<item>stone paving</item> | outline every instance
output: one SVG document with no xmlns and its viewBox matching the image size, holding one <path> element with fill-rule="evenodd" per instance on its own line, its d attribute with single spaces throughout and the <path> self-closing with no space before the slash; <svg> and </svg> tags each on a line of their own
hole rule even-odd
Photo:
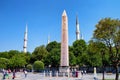
<svg viewBox="0 0 120 80">
<path fill-rule="evenodd" d="M 95 80 L 93 79 L 94 75 L 92 74 L 85 74 L 87 75 L 84 74 L 81 78 L 79 77 L 80 78 L 68 77 L 70 78 L 66 77 L 45 77 L 44 74 L 40 73 L 32 74 L 34 73 L 28 73 L 27 77 L 25 79 L 25 77 L 24 73 L 20 72 L 17 72 L 16 74 L 16 78 L 13 80 Z M 105 74 L 105 78 L 108 79 L 114 79 L 115 75 L 116 74 Z M 97 76 L 98 80 L 101 80 L 102 78 L 102 74 L 97 74 Z M 12 74 L 13 73 L 9 74 L 9 79 L 4 79 L 7 80 L 12 80 Z M 2 78 L 3 74 L 1 72 L 0 74 L 0 80 L 2 80 Z M 119 77 L 119 79 L 120 79 L 120 78 Z"/>
</svg>

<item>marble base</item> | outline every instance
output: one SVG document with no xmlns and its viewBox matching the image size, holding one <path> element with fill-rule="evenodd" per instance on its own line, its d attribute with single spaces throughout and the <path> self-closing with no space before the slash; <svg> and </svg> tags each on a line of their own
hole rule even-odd
<svg viewBox="0 0 120 80">
<path fill-rule="evenodd" d="M 69 66 L 61 66 L 59 67 L 59 71 L 61 75 L 61 76 L 65 76 L 69 77 Z"/>
</svg>

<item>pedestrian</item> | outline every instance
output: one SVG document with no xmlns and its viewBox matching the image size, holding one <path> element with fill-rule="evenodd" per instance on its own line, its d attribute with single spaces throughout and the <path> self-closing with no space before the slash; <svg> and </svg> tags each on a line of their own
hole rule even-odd
<svg viewBox="0 0 120 80">
<path fill-rule="evenodd" d="M 12 70 L 8 69 L 8 73 L 11 73 L 11 71 Z"/>
<path fill-rule="evenodd" d="M 27 76 L 27 71 L 26 70 L 24 71 L 25 77 L 26 79 Z"/>
<path fill-rule="evenodd" d="M 14 79 L 16 75 L 15 74 L 15 70 L 13 70 L 13 75 L 12 79 Z"/>
<path fill-rule="evenodd" d="M 87 71 L 86 73 L 86 70 L 84 72 L 86 76 Z"/>
<path fill-rule="evenodd" d="M 83 77 L 83 69 L 81 72 L 81 73 Z"/>
<path fill-rule="evenodd" d="M 6 70 L 5 75 L 6 75 L 6 79 L 9 79 L 9 75 L 8 70 Z"/>
<path fill-rule="evenodd" d="M 5 70 L 3 68 L 3 80 L 5 80 L 5 75 L 6 77 L 5 73 Z"/>
</svg>

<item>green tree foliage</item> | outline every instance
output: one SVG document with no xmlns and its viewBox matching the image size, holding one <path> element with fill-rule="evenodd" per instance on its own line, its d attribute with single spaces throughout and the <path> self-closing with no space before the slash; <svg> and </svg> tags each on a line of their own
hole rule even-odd
<svg viewBox="0 0 120 80">
<path fill-rule="evenodd" d="M 85 41 L 83 40 L 75 40 L 77 41 L 73 42 L 73 52 L 76 57 L 79 56 L 86 51 L 87 46 Z"/>
<path fill-rule="evenodd" d="M 81 60 L 79 65 L 82 66 L 90 66 L 88 65 L 89 61 L 89 57 L 87 53 L 83 53 L 82 55 L 77 58 L 78 59 L 82 59 Z M 78 61 L 79 61 L 80 60 L 78 60 Z"/>
<path fill-rule="evenodd" d="M 33 65 L 29 64 L 26 66 L 27 70 L 33 71 L 32 70 L 32 66 Z"/>
<path fill-rule="evenodd" d="M 4 51 L 6 52 L 0 52 L 0 57 L 3 58 L 9 58 L 8 52 Z"/>
<path fill-rule="evenodd" d="M 12 58 L 13 56 L 20 53 L 19 51 L 15 50 L 10 50 L 8 53 L 8 59 Z"/>
<path fill-rule="evenodd" d="M 48 53 L 45 47 L 43 46 L 38 46 L 40 47 L 36 47 L 32 54 L 31 62 L 32 61 L 33 62 L 37 60 L 42 60 L 43 61 L 47 55 Z"/>
<path fill-rule="evenodd" d="M 44 69 L 44 63 L 41 61 L 35 61 L 33 65 L 33 67 L 35 71 L 39 71 Z"/>
<path fill-rule="evenodd" d="M 80 65 L 85 65 L 85 64 L 86 63 L 81 60 L 83 60 L 82 57 L 83 54 L 86 54 L 86 52 L 87 46 L 85 41 L 83 40 L 75 40 L 77 41 L 73 42 L 73 48 L 72 48 L 74 55 L 76 58 L 76 64 L 82 66 Z M 83 64 L 81 63 L 85 63 Z M 88 55 L 86 55 L 86 56 L 87 56 Z M 84 58 L 84 57 L 83 56 L 83 58 Z"/>
<path fill-rule="evenodd" d="M 0 58 L 4 58 L 8 60 L 6 67 L 7 68 L 11 68 L 11 69 L 15 68 L 19 68 L 23 67 L 27 64 L 29 64 L 29 62 L 31 54 L 29 52 L 25 54 L 25 53 L 17 51 L 18 50 L 11 50 L 7 52 L 0 52 Z"/>
<path fill-rule="evenodd" d="M 102 66 L 101 57 L 100 50 L 99 46 L 97 42 L 90 41 L 87 49 L 88 49 L 89 63 L 89 65 L 94 66 Z"/>
<path fill-rule="evenodd" d="M 110 59 L 112 62 L 112 63 L 116 68 L 116 76 L 115 80 L 118 80 L 119 77 L 118 66 L 120 63 L 120 20 L 116 19 L 107 18 L 100 20 L 96 26 L 96 30 L 94 32 L 94 38 L 99 41 L 103 42 L 108 47 L 109 51 Z"/>
<path fill-rule="evenodd" d="M 55 48 L 60 49 L 60 43 L 58 43 L 55 41 L 51 42 L 46 46 L 47 51 L 49 52 L 53 51 L 51 50 Z"/>
<path fill-rule="evenodd" d="M 50 43 L 46 46 L 46 48 L 49 53 L 45 59 L 44 62 L 46 66 L 52 65 L 50 66 L 53 67 L 58 67 L 60 64 L 60 43 L 59 43 L 55 41 L 54 41 Z"/>
<path fill-rule="evenodd" d="M 76 58 L 72 52 L 70 50 L 69 55 L 69 65 L 72 66 L 76 66 Z"/>
<path fill-rule="evenodd" d="M 60 63 L 60 49 L 56 49 L 56 48 L 52 50 L 47 56 L 45 62 L 46 67 L 47 66 L 51 65 L 51 67 L 58 67 Z"/>
<path fill-rule="evenodd" d="M 25 52 L 21 52 L 20 54 L 23 58 L 24 56 L 24 58 L 28 65 L 30 63 L 30 59 L 32 55 L 30 52 L 24 53 Z"/>
<path fill-rule="evenodd" d="M 76 57 L 73 52 L 73 46 L 69 46 L 69 65 L 72 66 L 76 66 L 77 65 L 76 62 Z"/>
<path fill-rule="evenodd" d="M 8 64 L 9 64 L 9 60 L 5 58 L 0 58 L 0 68 L 6 69 Z"/>
<path fill-rule="evenodd" d="M 9 62 L 9 67 L 12 68 L 19 68 L 24 67 L 27 63 L 25 59 L 22 55 L 17 54 L 10 59 L 9 60 L 10 64 Z"/>
</svg>

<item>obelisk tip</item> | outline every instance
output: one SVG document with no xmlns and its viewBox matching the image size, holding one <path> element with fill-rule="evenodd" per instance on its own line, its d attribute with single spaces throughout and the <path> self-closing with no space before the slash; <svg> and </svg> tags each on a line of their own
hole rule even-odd
<svg viewBox="0 0 120 80">
<path fill-rule="evenodd" d="M 66 10 L 64 10 L 62 16 L 66 16 Z"/>
</svg>

